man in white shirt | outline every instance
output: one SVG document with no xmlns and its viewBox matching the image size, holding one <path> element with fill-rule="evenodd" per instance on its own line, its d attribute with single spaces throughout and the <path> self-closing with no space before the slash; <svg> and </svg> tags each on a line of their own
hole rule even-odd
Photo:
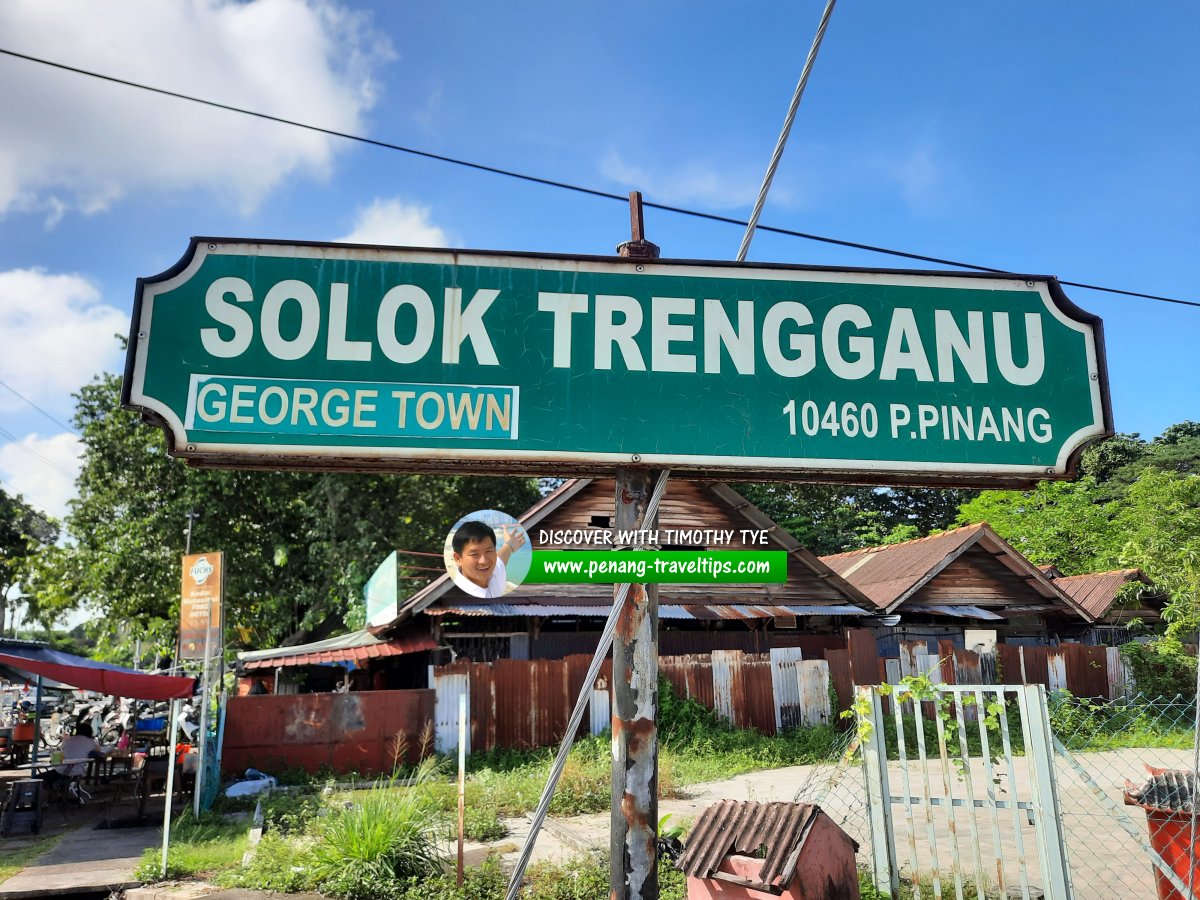
<svg viewBox="0 0 1200 900">
<path fill-rule="evenodd" d="M 455 584 L 472 596 L 486 599 L 500 597 L 510 589 L 507 582 L 506 565 L 513 552 L 525 542 L 525 535 L 521 529 L 506 530 L 506 542 L 498 551 L 495 531 L 485 523 L 477 520 L 468 520 L 459 527 L 452 540 L 453 558 L 458 572 L 452 576 Z"/>
</svg>

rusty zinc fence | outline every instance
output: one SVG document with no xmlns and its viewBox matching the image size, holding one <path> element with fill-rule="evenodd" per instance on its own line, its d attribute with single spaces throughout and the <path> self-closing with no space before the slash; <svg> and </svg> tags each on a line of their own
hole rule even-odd
<svg viewBox="0 0 1200 900">
<path fill-rule="evenodd" d="M 490 663 L 459 662 L 433 669 L 433 682 L 437 697 L 435 717 L 439 751 L 456 748 L 458 695 L 467 693 L 470 724 L 468 739 L 470 752 L 499 748 L 522 748 L 553 745 L 561 738 L 591 658 L 580 654 L 557 660 L 500 660 Z M 770 735 L 791 728 L 832 722 L 829 665 L 823 660 L 803 660 L 797 647 L 764 654 L 746 653 L 736 650 L 660 658 L 660 671 L 681 697 L 695 699 L 738 728 L 753 728 Z M 583 728 L 594 734 L 609 728 L 611 703 L 611 661 L 606 661 L 593 686 Z"/>
<path fill-rule="evenodd" d="M 411 763 L 420 758 L 420 735 L 433 716 L 436 697 L 431 689 L 247 696 L 228 699 L 221 760 L 224 773 L 236 775 L 251 767 L 276 774 L 288 768 L 302 769 L 312 774 L 323 770 L 364 773 L 391 772 L 398 763 Z"/>
<path fill-rule="evenodd" d="M 948 684 L 1042 684 L 1051 692 L 1065 690 L 1076 696 L 1113 700 L 1132 695 L 1133 687 L 1117 649 L 1068 644 L 1052 648 L 998 644 L 995 653 L 979 654 L 941 640 L 933 653 L 925 640 L 899 641 L 900 657 L 881 658 L 875 636 L 866 629 L 849 629 L 845 648 L 820 648 L 818 658 L 806 658 L 801 648 L 774 648 L 768 654 L 725 650 L 660 658 L 660 671 L 681 697 L 694 699 L 734 726 L 774 734 L 794 728 L 839 723 L 839 713 L 852 707 L 856 687 L 898 682 L 906 676 L 928 674 L 934 682 Z M 433 669 L 439 751 L 457 747 L 458 694 L 467 693 L 470 712 L 469 750 L 550 746 L 561 738 L 591 658 L 582 653 L 557 660 L 501 660 L 491 663 L 461 662 Z M 606 662 L 592 691 L 582 730 L 595 734 L 609 728 L 611 704 L 611 661 Z"/>
</svg>

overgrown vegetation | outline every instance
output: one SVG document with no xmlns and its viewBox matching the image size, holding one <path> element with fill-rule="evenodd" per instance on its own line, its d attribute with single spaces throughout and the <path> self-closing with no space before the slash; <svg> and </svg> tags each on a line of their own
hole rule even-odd
<svg viewBox="0 0 1200 900">
<path fill-rule="evenodd" d="M 36 837 L 29 842 L 13 847 L 10 843 L 0 844 L 0 881 L 4 881 L 24 868 L 39 856 L 53 848 L 60 839 L 60 835 Z"/>
<path fill-rule="evenodd" d="M 175 879 L 203 877 L 223 871 L 239 864 L 248 846 L 248 823 L 244 821 L 210 813 L 203 814 L 198 818 L 186 811 L 172 826 L 171 838 L 168 852 L 166 878 Z M 161 849 L 147 848 L 136 874 L 137 879 L 144 881 L 158 881 L 161 877 Z"/>
<path fill-rule="evenodd" d="M 610 874 L 609 859 L 605 853 L 592 856 L 580 856 L 561 864 L 539 864 L 529 868 L 522 896 L 523 900 L 607 900 L 610 896 Z M 686 877 L 669 862 L 662 861 L 657 865 L 661 900 L 683 900 L 686 896 Z"/>
<path fill-rule="evenodd" d="M 1150 642 L 1132 642 L 1121 647 L 1121 654 L 1128 663 L 1133 674 L 1135 683 L 1140 691 L 1150 696 L 1180 696 L 1193 699 L 1196 693 L 1197 657 L 1186 650 L 1178 638 L 1167 635 Z"/>
<path fill-rule="evenodd" d="M 426 788 L 434 772 L 432 765 L 424 764 L 415 776 L 400 784 L 393 781 L 382 781 L 318 822 L 307 858 L 313 881 L 327 894 L 352 900 L 365 900 L 388 895 L 382 890 L 400 879 L 424 879 L 437 874 L 447 853 L 449 835 L 448 824 Z"/>
</svg>

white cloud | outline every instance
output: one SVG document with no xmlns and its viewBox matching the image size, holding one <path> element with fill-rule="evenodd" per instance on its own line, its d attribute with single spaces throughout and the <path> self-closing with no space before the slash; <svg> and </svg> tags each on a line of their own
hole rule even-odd
<svg viewBox="0 0 1200 900">
<path fill-rule="evenodd" d="M 35 402 L 50 402 L 55 411 L 64 415 L 71 409 L 68 396 L 102 372 L 114 370 L 121 360 L 120 348 L 113 335 L 128 333 L 129 316 L 104 302 L 97 287 L 77 274 L 48 274 L 38 268 L 0 272 L 0 333 L 3 337 L 3 350 L 0 354 L 0 379 Z M 8 409 L 20 402 L 6 391 L 0 391 L 0 409 Z"/>
<path fill-rule="evenodd" d="M 426 247 L 447 247 L 449 243 L 445 230 L 430 221 L 430 209 L 425 206 L 407 204 L 397 199 L 376 199 L 369 207 L 359 210 L 353 230 L 348 235 L 334 239 L 338 242 Z"/>
<path fill-rule="evenodd" d="M 346 132 L 362 131 L 363 114 L 375 103 L 372 70 L 393 55 L 387 40 L 372 29 L 366 15 L 348 11 L 327 0 L 180 0 L 168 4 L 157 0 L 54 0 L 11 0 L 0 5 L 0 30 L 7 46 L 25 53 L 137 82 Z M 68 209 L 91 215 L 136 190 L 216 190 L 243 211 L 253 210 L 271 188 L 299 174 L 321 177 L 327 174 L 337 139 L 55 70 L 22 60 L 2 58 L 0 76 L 6 84 L 0 102 L 0 214 L 13 209 L 42 211 L 49 227 Z"/>
<path fill-rule="evenodd" d="M 20 442 L 12 441 L 0 443 L 0 476 L 6 484 L 6 492 L 13 491 L 20 494 L 32 506 L 61 520 L 67 513 L 68 501 L 75 497 L 75 479 L 79 470 L 83 445 L 74 434 L 66 432 L 44 438 L 35 433 L 20 438 Z"/>
<path fill-rule="evenodd" d="M 680 162 L 668 172 L 657 172 L 628 162 L 615 150 L 610 150 L 600 164 L 600 171 L 603 176 L 627 188 L 640 191 L 656 200 L 677 204 L 688 203 L 701 205 L 709 209 L 727 209 L 753 205 L 761 183 L 762 173 L 755 174 L 745 167 L 721 167 L 696 161 Z M 791 200 L 787 187 L 775 184 L 770 195 L 772 202 L 785 203 Z"/>
</svg>

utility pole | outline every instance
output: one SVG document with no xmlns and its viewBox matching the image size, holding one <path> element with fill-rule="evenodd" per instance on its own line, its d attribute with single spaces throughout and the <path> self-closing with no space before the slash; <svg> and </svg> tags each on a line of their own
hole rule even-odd
<svg viewBox="0 0 1200 900">
<path fill-rule="evenodd" d="M 657 713 L 658 705 L 658 586 L 633 584 L 627 593 L 616 627 L 613 646 L 612 786 L 610 900 L 656 900 L 659 896 L 656 858 L 658 765 Z M 660 473 L 647 469 L 621 468 L 616 473 L 615 524 L 617 531 L 637 529 Z M 619 255 L 634 259 L 657 259 L 659 248 L 645 239 L 641 192 L 630 193 L 632 239 L 618 246 Z M 657 517 L 642 522 L 641 529 L 652 532 L 657 530 Z"/>
<path fill-rule="evenodd" d="M 199 513 L 195 511 L 190 511 L 185 514 L 187 519 L 187 524 L 185 530 L 185 555 L 190 555 L 191 549 L 192 534 L 194 521 L 199 518 Z"/>
</svg>

